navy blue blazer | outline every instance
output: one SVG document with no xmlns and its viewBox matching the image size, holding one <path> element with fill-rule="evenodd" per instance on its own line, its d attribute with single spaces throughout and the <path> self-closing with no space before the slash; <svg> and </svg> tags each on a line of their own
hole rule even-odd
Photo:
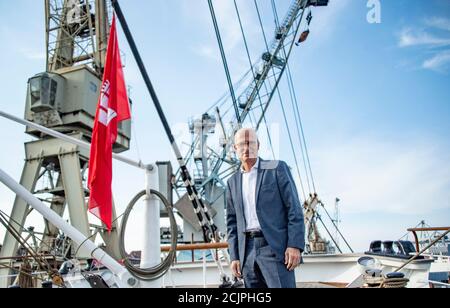
<svg viewBox="0 0 450 308">
<path fill-rule="evenodd" d="M 287 164 L 282 161 L 265 161 L 260 159 L 259 162 L 256 191 L 256 210 L 260 225 L 265 238 L 276 256 L 283 263 L 285 259 L 285 253 L 287 248 L 297 248 L 304 252 L 305 246 L 305 228 L 303 212 L 294 180 Z M 230 257 L 232 261 L 240 261 L 242 267 L 245 260 L 246 235 L 245 237 L 246 225 L 244 210 L 242 184 L 242 173 L 240 170 L 228 180 L 227 197 L 227 228 Z"/>
</svg>

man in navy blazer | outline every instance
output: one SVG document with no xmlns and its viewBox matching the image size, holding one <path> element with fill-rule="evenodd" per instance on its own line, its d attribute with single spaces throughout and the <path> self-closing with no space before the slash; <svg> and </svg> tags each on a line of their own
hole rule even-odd
<svg viewBox="0 0 450 308">
<path fill-rule="evenodd" d="M 227 193 L 227 223 L 229 250 L 232 263 L 231 269 L 235 277 L 243 278 L 246 288 L 296 288 L 295 270 L 301 261 L 301 256 L 305 246 L 305 230 L 303 213 L 294 180 L 287 164 L 281 161 L 264 161 L 258 157 L 259 143 L 256 131 L 252 129 L 242 129 L 235 134 L 235 150 L 242 164 L 241 169 L 229 179 Z"/>
</svg>

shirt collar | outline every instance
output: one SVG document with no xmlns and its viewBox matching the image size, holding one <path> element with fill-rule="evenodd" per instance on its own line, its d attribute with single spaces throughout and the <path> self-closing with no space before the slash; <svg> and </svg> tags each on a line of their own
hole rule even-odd
<svg viewBox="0 0 450 308">
<path fill-rule="evenodd" d="M 258 169 L 259 168 L 259 164 L 260 160 L 258 157 L 257 160 L 255 164 L 250 171 L 250 172 L 254 170 L 254 169 Z M 244 170 L 242 164 L 240 170 L 242 172 L 240 173 L 246 174 L 244 173 L 249 173 Z"/>
</svg>

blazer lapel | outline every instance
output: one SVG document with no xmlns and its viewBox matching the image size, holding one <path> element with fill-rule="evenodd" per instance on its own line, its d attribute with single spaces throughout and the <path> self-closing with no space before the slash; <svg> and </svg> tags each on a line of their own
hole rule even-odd
<svg viewBox="0 0 450 308">
<path fill-rule="evenodd" d="M 237 200 L 238 206 L 245 221 L 244 211 L 243 198 L 242 177 L 242 173 L 239 169 L 238 173 L 239 171 L 237 178 Z"/>
<path fill-rule="evenodd" d="M 262 159 L 259 159 L 258 171 L 256 187 L 256 196 L 255 200 L 257 208 L 258 206 L 258 201 L 260 190 L 262 183 L 262 182 L 264 171 L 261 167 L 261 165 L 263 161 Z"/>
</svg>

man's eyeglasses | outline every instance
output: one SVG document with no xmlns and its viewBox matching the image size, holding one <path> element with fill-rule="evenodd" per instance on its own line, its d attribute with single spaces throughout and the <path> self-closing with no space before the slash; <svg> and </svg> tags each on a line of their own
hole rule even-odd
<svg viewBox="0 0 450 308">
<path fill-rule="evenodd" d="M 257 145 L 257 142 L 255 141 L 248 141 L 244 142 L 241 142 L 236 144 L 236 147 L 241 149 L 245 147 L 245 146 L 249 147 L 253 147 Z"/>
</svg>

